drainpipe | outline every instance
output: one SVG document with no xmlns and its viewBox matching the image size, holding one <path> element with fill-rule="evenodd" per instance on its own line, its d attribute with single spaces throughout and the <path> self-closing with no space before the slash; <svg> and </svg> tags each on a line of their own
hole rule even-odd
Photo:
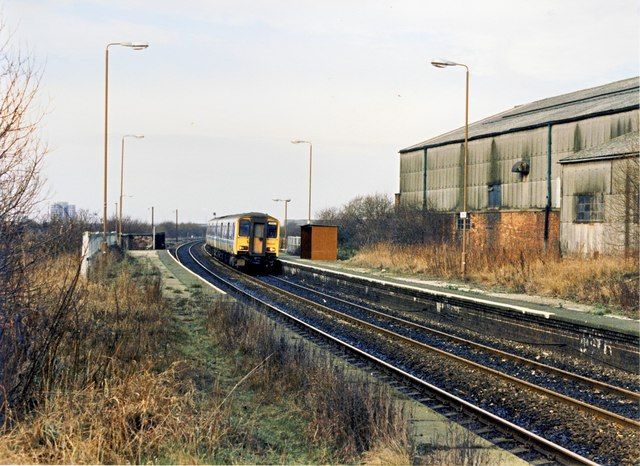
<svg viewBox="0 0 640 466">
<path fill-rule="evenodd" d="M 547 176 L 546 178 L 547 190 L 545 212 L 544 235 L 544 247 L 545 253 L 548 249 L 549 234 L 550 224 L 550 217 L 552 198 L 552 184 L 551 180 L 552 158 L 552 124 L 548 124 L 547 154 Z"/>
<path fill-rule="evenodd" d="M 423 204 L 422 208 L 424 212 L 427 210 L 427 150 L 425 147 L 423 155 Z"/>
</svg>

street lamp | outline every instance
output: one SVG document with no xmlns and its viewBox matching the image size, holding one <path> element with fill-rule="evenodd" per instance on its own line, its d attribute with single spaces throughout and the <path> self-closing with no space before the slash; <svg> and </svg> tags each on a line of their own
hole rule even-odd
<svg viewBox="0 0 640 466">
<path fill-rule="evenodd" d="M 296 144 L 309 144 L 309 183 L 308 206 L 308 224 L 312 223 L 311 222 L 311 192 L 312 170 L 312 143 L 308 141 L 300 140 L 292 140 L 291 143 Z"/>
<path fill-rule="evenodd" d="M 273 199 L 273 201 L 278 202 L 283 202 L 284 204 L 284 230 L 283 234 L 284 242 L 283 242 L 285 252 L 287 249 L 288 244 L 287 239 L 287 220 L 288 216 L 287 213 L 288 203 L 292 200 L 290 199 Z"/>
<path fill-rule="evenodd" d="M 462 246 L 461 269 L 462 276 L 466 277 L 467 239 L 467 223 L 471 221 L 467 209 L 467 199 L 468 161 L 468 142 L 469 124 L 468 120 L 469 110 L 469 69 L 467 65 L 446 60 L 440 59 L 435 59 L 430 62 L 434 67 L 441 68 L 456 66 L 464 67 L 466 71 L 465 113 L 465 128 L 464 147 L 463 192 L 463 205 L 460 217 L 462 220 Z"/>
<path fill-rule="evenodd" d="M 137 138 L 139 139 L 144 138 L 144 135 L 136 135 L 128 134 L 121 137 L 121 162 L 120 185 L 120 202 L 119 206 L 118 227 L 118 243 L 121 244 L 121 240 L 123 232 L 122 224 L 123 200 L 123 190 L 124 168 L 124 148 L 125 138 Z"/>
<path fill-rule="evenodd" d="M 107 185 L 108 163 L 108 87 L 109 65 L 109 47 L 114 46 L 121 46 L 131 48 L 134 50 L 142 50 L 147 48 L 149 44 L 137 42 L 117 42 L 107 44 L 105 51 L 105 102 L 104 125 L 104 169 L 103 192 L 104 201 L 103 202 L 103 242 L 101 246 L 103 253 L 106 253 L 108 248 L 107 241 L 107 201 Z"/>
</svg>

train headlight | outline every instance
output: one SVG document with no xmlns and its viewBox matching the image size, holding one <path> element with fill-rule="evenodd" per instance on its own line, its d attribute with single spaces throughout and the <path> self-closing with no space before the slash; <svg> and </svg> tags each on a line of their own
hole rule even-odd
<svg viewBox="0 0 640 466">
<path fill-rule="evenodd" d="M 275 248 L 271 247 L 268 247 L 266 248 L 267 252 L 275 252 Z"/>
</svg>

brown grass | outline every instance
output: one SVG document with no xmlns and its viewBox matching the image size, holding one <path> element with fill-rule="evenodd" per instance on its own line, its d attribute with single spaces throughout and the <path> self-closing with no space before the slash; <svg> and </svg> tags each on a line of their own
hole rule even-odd
<svg viewBox="0 0 640 466">
<path fill-rule="evenodd" d="M 65 256 L 44 263 L 32 277 L 42 291 L 31 298 L 40 300 L 41 316 L 32 317 L 29 325 L 49 331 L 37 349 L 44 354 L 44 364 L 36 365 L 27 357 L 24 362 L 29 368 L 32 364 L 37 370 L 28 399 L 5 407 L 3 432 L 0 438 L 0 458 L 7 463 L 127 463 L 156 462 L 160 459 L 180 457 L 191 462 L 213 451 L 224 430 L 224 424 L 217 421 L 225 413 L 212 403 L 210 407 L 197 403 L 193 383 L 181 376 L 180 365 L 169 352 L 173 326 L 170 310 L 161 295 L 159 277 L 153 272 L 127 263 L 110 260 L 100 266 L 92 281 L 82 281 L 75 287 L 69 287 L 75 264 L 75 258 Z M 71 297 L 62 306 L 58 297 L 66 291 Z M 15 377 L 20 380 L 30 373 L 25 371 Z M 55 333 L 50 321 L 56 316 Z"/>
<path fill-rule="evenodd" d="M 639 277 L 637 255 L 629 258 L 604 256 L 594 258 L 572 257 L 561 258 L 556 254 L 544 254 L 515 249 L 488 252 L 480 249 L 471 249 L 469 254 L 467 279 L 472 283 L 497 288 L 504 291 L 533 294 L 550 297 L 555 297 L 590 304 L 598 304 L 621 310 L 629 316 L 638 317 L 638 292 Z M 460 268 L 460 249 L 446 244 L 433 245 L 405 246 L 386 244 L 378 244 L 361 250 L 347 262 L 351 265 L 383 269 L 394 272 L 407 273 L 442 279 L 461 279 Z"/>
<path fill-rule="evenodd" d="M 0 463 L 194 463 L 283 462 L 290 457 L 322 462 L 355 462 L 360 454 L 380 445 L 395 445 L 396 452 L 408 449 L 406 413 L 385 388 L 365 377 L 358 376 L 300 341 L 286 339 L 271 320 L 232 302 L 213 301 L 194 291 L 196 297 L 163 298 L 158 272 L 123 260 L 109 259 L 95 268 L 91 279 L 70 287 L 74 274 L 75 258 L 66 256 L 46 262 L 32 277 L 41 290 L 32 296 L 42 313 L 29 324 L 54 336 L 35 347 L 44 354 L 42 365 L 33 363 L 27 356 L 23 361 L 37 369 L 27 400 L 4 406 L 4 423 L 0 431 Z M 299 447 L 295 454 L 290 455 L 286 443 L 264 444 L 276 428 Z M 264 418 L 265 413 L 278 413 L 278 425 Z M 60 297 L 71 292 L 71 297 L 61 306 Z M 16 376 L 20 379 L 32 371 L 23 371 Z M 231 369 L 217 366 L 231 362 Z M 51 326 L 54 315 L 58 324 Z"/>
</svg>

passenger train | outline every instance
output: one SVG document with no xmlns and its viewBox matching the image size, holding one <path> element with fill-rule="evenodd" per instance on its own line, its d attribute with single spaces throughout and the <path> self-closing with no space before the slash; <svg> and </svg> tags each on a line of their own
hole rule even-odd
<svg viewBox="0 0 640 466">
<path fill-rule="evenodd" d="M 260 268 L 270 269 L 276 265 L 279 254 L 280 234 L 279 220 L 265 213 L 251 212 L 247 213 L 217 217 L 209 221 L 206 233 L 206 248 L 218 259 L 234 267 L 243 267 L 256 266 Z"/>
</svg>

